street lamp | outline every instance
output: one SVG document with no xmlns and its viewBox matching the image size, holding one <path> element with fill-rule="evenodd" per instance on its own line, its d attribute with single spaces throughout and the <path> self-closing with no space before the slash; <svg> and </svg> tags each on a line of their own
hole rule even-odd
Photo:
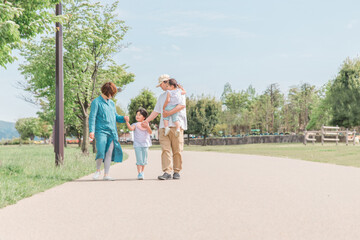
<svg viewBox="0 0 360 240">
<path fill-rule="evenodd" d="M 63 40 L 62 25 L 58 22 L 56 22 L 56 109 L 55 132 L 54 148 L 55 156 L 55 162 L 56 166 L 63 164 L 64 156 L 64 102 L 63 79 Z M 62 6 L 60 1 L 56 6 L 56 16 L 62 15 Z"/>
</svg>

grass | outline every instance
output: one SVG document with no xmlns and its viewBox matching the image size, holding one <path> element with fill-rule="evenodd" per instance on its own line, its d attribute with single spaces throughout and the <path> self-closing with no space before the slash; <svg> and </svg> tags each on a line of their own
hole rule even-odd
<svg viewBox="0 0 360 240">
<path fill-rule="evenodd" d="M 208 151 L 232 153 L 256 155 L 271 156 L 290 158 L 324 163 L 328 163 L 347 166 L 360 167 L 360 145 L 346 145 L 341 143 L 337 146 L 330 143 L 323 146 L 319 143 L 314 145 L 305 145 L 298 143 L 290 143 L 288 144 L 258 144 L 236 145 L 210 146 L 185 146 L 185 151 Z"/>
<path fill-rule="evenodd" d="M 312 145 L 313 144 L 304 145 L 300 143 L 275 143 L 273 144 L 257 144 L 235 145 L 207 146 L 190 145 L 190 146 L 185 145 L 185 151 L 207 151 L 244 154 L 268 156 L 272 156 L 297 159 L 324 163 L 328 163 L 347 166 L 360 167 L 360 145 L 356 145 L 354 146 L 350 144 L 347 147 L 344 143 L 340 143 L 337 147 L 334 143 L 328 143 L 323 146 L 319 143 Z M 153 145 L 151 149 L 160 149 L 160 145 Z M 127 149 L 130 146 L 126 146 Z"/>
<path fill-rule="evenodd" d="M 81 177 L 94 172 L 95 164 L 95 155 L 84 156 L 79 148 L 75 147 L 71 147 L 65 148 L 65 158 L 64 165 L 60 167 L 55 167 L 55 159 L 52 145 L 24 145 L 20 146 L 0 146 L 0 208 L 13 204 L 22 199 L 64 183 Z M 128 157 L 125 153 L 124 158 Z"/>
</svg>

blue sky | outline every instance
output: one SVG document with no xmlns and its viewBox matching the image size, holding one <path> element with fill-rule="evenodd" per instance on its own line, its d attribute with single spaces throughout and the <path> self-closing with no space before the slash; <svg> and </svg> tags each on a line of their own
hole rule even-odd
<svg viewBox="0 0 360 240">
<path fill-rule="evenodd" d="M 127 107 L 129 100 L 137 95 L 143 87 L 147 87 L 158 95 L 162 92 L 155 88 L 158 75 L 168 73 L 183 84 L 189 94 L 209 94 L 219 98 L 227 81 L 236 90 L 246 89 L 250 84 L 261 94 L 270 83 L 278 83 L 284 93 L 289 87 L 303 83 L 310 83 L 320 87 L 336 75 L 343 61 L 348 57 L 357 57 L 360 51 L 360 18 L 358 12 L 360 1 L 311 1 L 307 0 L 297 1 L 267 1 L 263 0 L 245 1 L 237 0 L 159 1 L 132 0 L 119 2 L 119 16 L 131 28 L 124 40 L 131 45 L 114 57 L 118 64 L 127 64 L 136 77 L 135 82 L 130 84 L 117 96 L 118 102 L 123 108 Z M 16 82 L 23 79 L 17 68 L 22 59 L 17 62 L 7 66 L 7 70 L 0 69 L 0 120 L 16 122 L 17 118 L 35 116 L 38 108 L 18 98 L 23 92 L 14 87 Z M 104 4 L 110 4 L 113 0 L 100 0 Z"/>
</svg>

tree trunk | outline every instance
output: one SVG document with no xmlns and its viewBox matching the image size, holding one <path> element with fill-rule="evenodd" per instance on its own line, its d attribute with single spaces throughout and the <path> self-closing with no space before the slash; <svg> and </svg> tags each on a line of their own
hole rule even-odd
<svg viewBox="0 0 360 240">
<path fill-rule="evenodd" d="M 78 142 L 78 147 L 81 147 L 81 143 L 82 143 L 81 137 L 82 137 L 80 133 L 77 134 Z"/>
<path fill-rule="evenodd" d="M 206 135 L 204 135 L 203 146 L 206 146 Z"/>
<path fill-rule="evenodd" d="M 88 116 L 84 116 L 83 125 L 83 139 L 81 148 L 83 153 L 84 154 L 88 155 L 89 153 L 89 147 L 90 143 L 89 138 L 89 127 Z"/>
<path fill-rule="evenodd" d="M 190 134 L 188 132 L 187 137 L 187 144 L 189 147 L 190 143 Z"/>
<path fill-rule="evenodd" d="M 92 142 L 93 152 L 94 154 L 97 153 L 96 143 L 96 139 L 94 138 Z"/>
<path fill-rule="evenodd" d="M 68 148 L 66 147 L 68 147 L 67 144 L 66 138 L 66 134 L 64 134 L 64 147 Z"/>
</svg>

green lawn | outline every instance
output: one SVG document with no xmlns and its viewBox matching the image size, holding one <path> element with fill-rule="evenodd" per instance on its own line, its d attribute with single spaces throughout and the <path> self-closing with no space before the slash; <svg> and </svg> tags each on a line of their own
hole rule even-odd
<svg viewBox="0 0 360 240">
<path fill-rule="evenodd" d="M 305 145 L 298 143 L 293 143 L 291 144 L 258 144 L 236 145 L 210 146 L 185 146 L 185 151 L 210 151 L 245 154 L 269 156 L 273 156 L 297 159 L 341 165 L 349 166 L 360 167 L 360 145 L 350 145 L 340 144 L 337 146 L 335 144 L 324 144 L 324 147 L 320 144 L 310 145 Z"/>
<path fill-rule="evenodd" d="M 94 172 L 95 168 L 95 157 L 92 153 L 88 156 L 83 156 L 80 149 L 74 146 L 65 148 L 65 161 L 63 166 L 59 167 L 55 167 L 55 159 L 52 145 L 23 145 L 21 146 L 0 146 L 0 208 L 8 205 L 13 204 L 22 199 L 31 196 L 36 193 L 43 191 L 65 182 L 73 180 Z M 125 159 L 128 157 L 125 153 Z"/>
<path fill-rule="evenodd" d="M 346 147 L 345 143 L 341 143 L 337 146 L 333 143 L 328 143 L 323 146 L 319 143 L 315 144 L 316 145 L 309 144 L 305 146 L 301 143 L 276 143 L 272 144 L 256 144 L 234 145 L 208 146 L 201 146 L 193 145 L 187 146 L 185 143 L 184 151 L 207 151 L 244 154 L 257 155 L 272 156 L 297 159 L 341 165 L 349 166 L 360 167 L 360 145 L 355 145 L 350 144 Z M 153 149 L 160 149 L 160 145 L 155 145 L 150 148 Z M 124 146 L 124 148 L 129 148 L 132 146 Z"/>
</svg>

